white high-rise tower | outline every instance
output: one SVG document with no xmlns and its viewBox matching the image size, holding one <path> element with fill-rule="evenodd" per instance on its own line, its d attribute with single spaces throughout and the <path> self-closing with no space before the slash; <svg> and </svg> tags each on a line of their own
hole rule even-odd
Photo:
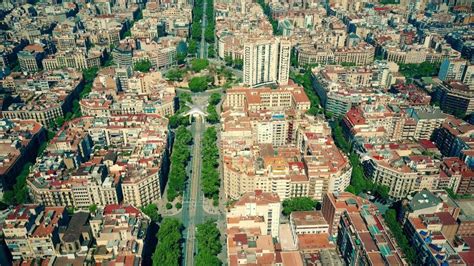
<svg viewBox="0 0 474 266">
<path fill-rule="evenodd" d="M 244 44 L 243 63 L 243 82 L 247 85 L 253 87 L 275 83 L 282 85 L 286 85 L 288 83 L 290 63 L 291 45 L 290 41 L 285 39 L 273 38 L 268 39 L 250 39 Z"/>
</svg>

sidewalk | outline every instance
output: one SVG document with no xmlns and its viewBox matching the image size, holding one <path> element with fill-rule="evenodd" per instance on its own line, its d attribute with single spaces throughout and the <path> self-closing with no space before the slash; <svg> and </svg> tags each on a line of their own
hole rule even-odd
<svg viewBox="0 0 474 266">
<path fill-rule="evenodd" d="M 204 197 L 203 202 L 203 207 L 204 211 L 210 214 L 215 215 L 220 215 L 220 209 L 217 207 L 213 206 L 213 200 Z"/>
<path fill-rule="evenodd" d="M 177 209 L 175 206 L 177 202 L 182 202 L 182 198 L 180 197 L 175 198 L 173 202 L 170 203 L 174 206 L 170 209 L 166 209 L 166 203 L 168 203 L 167 196 L 167 190 L 165 187 L 165 191 L 161 199 L 156 203 L 158 208 L 158 212 L 163 216 L 174 216 L 180 214 L 182 210 L 182 207 L 181 209 Z"/>
</svg>

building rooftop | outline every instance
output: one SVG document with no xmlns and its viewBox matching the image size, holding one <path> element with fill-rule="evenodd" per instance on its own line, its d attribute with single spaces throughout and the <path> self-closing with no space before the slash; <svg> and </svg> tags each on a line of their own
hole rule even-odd
<svg viewBox="0 0 474 266">
<path fill-rule="evenodd" d="M 291 219 L 292 219 L 295 226 L 302 226 L 321 225 L 328 225 L 327 221 L 325 219 L 320 211 L 296 211 L 291 213 Z"/>
<path fill-rule="evenodd" d="M 418 210 L 429 208 L 436 206 L 441 203 L 441 200 L 428 190 L 422 190 L 414 195 L 412 200 L 409 203 L 410 208 L 415 211 Z"/>
</svg>

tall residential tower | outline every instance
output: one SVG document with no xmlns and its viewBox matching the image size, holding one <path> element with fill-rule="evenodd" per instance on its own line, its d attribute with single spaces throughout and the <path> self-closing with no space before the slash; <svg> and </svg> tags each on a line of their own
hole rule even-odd
<svg viewBox="0 0 474 266">
<path fill-rule="evenodd" d="M 244 45 L 243 64 L 243 83 L 249 86 L 254 87 L 268 84 L 277 83 L 281 85 L 285 85 L 288 83 L 290 63 L 291 45 L 290 41 L 284 39 L 274 38 L 269 39 L 251 39 Z"/>
</svg>

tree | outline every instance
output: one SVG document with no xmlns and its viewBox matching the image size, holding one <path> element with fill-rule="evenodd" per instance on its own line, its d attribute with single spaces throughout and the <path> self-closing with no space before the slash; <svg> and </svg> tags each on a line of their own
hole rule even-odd
<svg viewBox="0 0 474 266">
<path fill-rule="evenodd" d="M 333 138 L 335 141 L 336 146 L 341 149 L 344 153 L 348 153 L 350 150 L 350 145 L 345 138 L 341 127 L 342 121 L 343 120 L 339 119 L 332 123 L 331 124 L 332 128 L 332 132 Z"/>
<path fill-rule="evenodd" d="M 185 60 L 187 56 L 187 52 L 179 52 L 176 57 L 177 59 L 177 63 L 180 64 L 184 64 L 185 62 Z"/>
<path fill-rule="evenodd" d="M 241 59 L 235 59 L 234 62 L 234 67 L 237 69 L 242 70 L 243 66 L 243 60 Z"/>
<path fill-rule="evenodd" d="M 26 180 L 29 174 L 30 168 L 33 165 L 30 163 L 26 163 L 23 167 L 21 172 L 20 173 L 16 178 L 16 182 L 14 185 L 12 190 L 6 191 L 4 193 L 3 198 L 3 202 L 10 205 L 14 205 L 26 203 L 26 202 L 28 198 L 28 191 L 26 187 Z"/>
<path fill-rule="evenodd" d="M 168 70 L 165 76 L 168 80 L 173 81 L 182 81 L 183 77 L 183 71 L 179 69 L 171 69 L 169 70 Z"/>
<path fill-rule="evenodd" d="M 193 23 L 191 27 L 191 35 L 193 40 L 198 41 L 201 39 L 201 34 L 202 32 L 201 25 L 197 23 Z"/>
<path fill-rule="evenodd" d="M 310 101 L 311 105 L 311 108 L 306 112 L 312 115 L 316 115 L 320 113 L 322 113 L 319 96 L 316 93 L 312 86 L 312 82 L 311 79 L 312 73 L 310 68 L 307 68 L 304 74 L 303 75 L 294 73 L 295 72 L 290 72 L 290 77 L 293 81 L 302 86 L 303 86 L 304 90 Z"/>
<path fill-rule="evenodd" d="M 341 66 L 345 67 L 349 67 L 356 66 L 356 64 L 352 62 L 343 62 L 342 61 Z"/>
<path fill-rule="evenodd" d="M 215 127 L 208 127 L 204 133 L 203 137 L 202 146 L 202 150 L 203 156 L 201 173 L 202 177 L 202 182 L 201 186 L 205 196 L 208 198 L 213 198 L 219 194 L 220 183 L 219 172 L 217 171 L 219 155 L 219 150 L 215 144 L 217 140 L 217 133 Z"/>
<path fill-rule="evenodd" d="M 12 190 L 8 191 L 5 191 L 3 194 L 3 198 L 2 200 L 5 204 L 10 205 L 16 205 L 16 199 L 15 192 Z"/>
<path fill-rule="evenodd" d="M 105 67 L 109 67 L 115 65 L 115 62 L 113 60 L 113 55 L 109 52 L 105 52 L 104 57 L 102 64 Z"/>
<path fill-rule="evenodd" d="M 309 211 L 313 210 L 317 207 L 318 203 L 317 201 L 312 199 L 308 197 L 297 197 L 295 198 L 287 199 L 283 201 L 282 206 L 283 206 L 283 210 L 282 212 L 285 216 L 289 216 L 293 211 Z"/>
<path fill-rule="evenodd" d="M 209 45 L 208 48 L 208 57 L 210 58 L 214 58 L 215 56 L 215 50 L 213 46 L 214 45 Z"/>
<path fill-rule="evenodd" d="M 202 251 L 198 253 L 196 257 L 196 265 L 199 266 L 218 266 L 222 265 L 222 262 L 215 256 L 206 251 Z"/>
<path fill-rule="evenodd" d="M 55 121 L 55 122 L 58 127 L 62 127 L 65 122 L 65 121 L 64 117 L 60 116 L 56 118 Z"/>
<path fill-rule="evenodd" d="M 188 54 L 193 55 L 195 55 L 197 52 L 197 43 L 196 41 L 191 39 L 188 44 Z"/>
<path fill-rule="evenodd" d="M 268 3 L 267 5 L 264 0 L 257 0 L 257 2 L 262 8 L 269 21 L 272 26 L 274 35 L 281 35 L 282 33 L 281 29 L 278 29 L 278 22 L 274 20 L 271 13 L 271 9 Z"/>
<path fill-rule="evenodd" d="M 192 133 L 183 126 L 179 126 L 175 131 L 175 139 L 170 160 L 171 162 L 171 169 L 169 173 L 167 196 L 168 201 L 172 201 L 179 195 L 183 192 L 185 184 L 186 178 L 186 173 L 185 168 L 189 159 L 190 155 L 190 151 L 188 145 L 190 145 L 192 141 Z"/>
<path fill-rule="evenodd" d="M 233 65 L 233 61 L 232 56 L 228 55 L 226 55 L 225 54 L 224 59 L 226 66 L 231 66 Z"/>
<path fill-rule="evenodd" d="M 220 93 L 213 93 L 210 95 L 209 104 L 213 105 L 217 105 L 221 100 L 221 96 Z"/>
<path fill-rule="evenodd" d="M 191 69 L 195 72 L 199 72 L 207 68 L 209 64 L 209 61 L 206 59 L 196 59 L 198 58 L 191 60 Z"/>
<path fill-rule="evenodd" d="M 161 224 L 160 228 L 157 234 L 158 244 L 152 257 L 153 266 L 170 265 L 179 265 L 181 256 L 181 250 L 182 230 L 183 228 L 181 223 L 176 219 L 169 218 L 165 218 Z"/>
<path fill-rule="evenodd" d="M 426 77 L 434 76 L 438 74 L 440 65 L 441 64 L 437 63 L 424 62 L 420 64 L 399 64 L 399 72 L 403 75 L 408 79 Z"/>
<path fill-rule="evenodd" d="M 204 223 L 197 226 L 197 231 L 196 236 L 197 244 L 199 252 L 198 252 L 196 260 L 196 264 L 204 266 L 213 265 L 219 266 L 223 264 L 216 256 L 221 252 L 222 246 L 220 242 L 220 233 L 218 229 L 214 220 L 209 220 Z"/>
<path fill-rule="evenodd" d="M 92 213 L 96 213 L 97 209 L 97 205 L 95 204 L 93 204 L 89 206 L 89 212 Z"/>
<path fill-rule="evenodd" d="M 187 56 L 188 54 L 188 46 L 185 41 L 180 41 L 177 46 L 176 51 L 177 49 L 177 60 L 178 64 L 184 64 Z"/>
<path fill-rule="evenodd" d="M 99 69 L 96 67 L 92 67 L 83 70 L 83 77 L 85 82 L 88 83 L 92 83 L 95 78 L 97 74 Z"/>
<path fill-rule="evenodd" d="M 189 80 L 188 85 L 189 89 L 193 92 L 201 92 L 207 90 L 208 86 L 208 78 L 204 76 L 205 77 L 194 77 Z"/>
<path fill-rule="evenodd" d="M 208 115 L 207 115 L 206 119 L 209 123 L 214 124 L 219 122 L 219 116 L 217 112 L 216 107 L 213 105 L 208 105 L 207 107 L 207 111 Z"/>
<path fill-rule="evenodd" d="M 178 210 L 182 208 L 182 203 L 181 202 L 177 202 L 175 205 L 175 206 Z"/>
<path fill-rule="evenodd" d="M 151 62 L 149 60 L 145 59 L 146 60 L 141 60 L 135 63 L 134 66 L 134 71 L 140 71 L 138 72 L 148 73 L 150 70 L 152 66 Z"/>
<path fill-rule="evenodd" d="M 390 209 L 385 212 L 384 217 L 385 222 L 390 229 L 397 243 L 402 250 L 409 264 L 416 265 L 417 259 L 416 252 L 410 244 L 406 236 L 397 220 L 397 214 L 394 209 Z"/>
<path fill-rule="evenodd" d="M 158 208 L 157 205 L 152 203 L 153 204 L 149 204 L 141 208 L 142 212 L 148 216 L 154 222 L 160 222 L 161 220 L 161 216 L 158 212 Z"/>
<path fill-rule="evenodd" d="M 290 59 L 291 66 L 296 67 L 298 66 L 298 60 L 296 52 L 296 49 L 294 48 L 293 47 L 291 52 Z"/>
<path fill-rule="evenodd" d="M 166 209 L 170 210 L 170 208 L 171 210 L 173 206 L 172 205 L 170 202 L 167 202 L 166 205 Z"/>
<path fill-rule="evenodd" d="M 206 42 L 211 43 L 211 44 L 214 43 L 214 28 L 212 26 L 208 25 L 205 30 L 205 38 Z"/>
</svg>

